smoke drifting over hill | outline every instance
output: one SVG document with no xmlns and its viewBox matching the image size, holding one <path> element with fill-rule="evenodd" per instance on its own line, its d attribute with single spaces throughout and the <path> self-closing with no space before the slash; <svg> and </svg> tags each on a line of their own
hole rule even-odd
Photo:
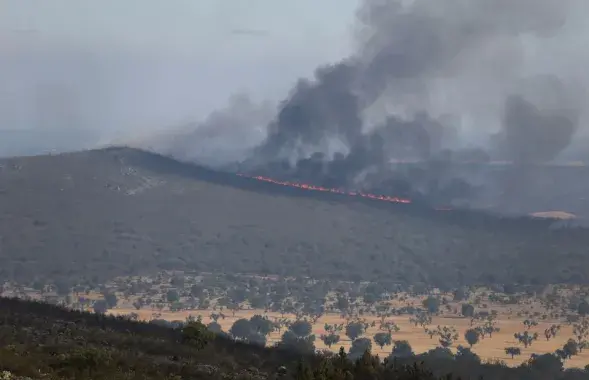
<svg viewBox="0 0 589 380">
<path fill-rule="evenodd" d="M 108 60 L 98 65 L 90 51 L 74 59 L 53 49 L 48 56 L 62 58 L 67 64 L 43 62 L 34 74 L 47 79 L 41 86 L 48 95 L 37 101 L 60 111 L 56 117 L 81 126 L 101 136 L 100 143 L 117 142 L 146 147 L 186 160 L 242 172 L 310 182 L 323 186 L 349 188 L 415 198 L 421 195 L 442 203 L 461 200 L 494 198 L 494 194 L 517 194 L 530 181 L 528 166 L 556 161 L 587 158 L 587 149 L 577 141 L 587 141 L 587 95 L 589 55 L 582 48 L 587 44 L 589 8 L 584 0 L 362 0 L 357 10 L 353 52 L 339 62 L 328 63 L 316 69 L 313 78 L 299 80 L 276 107 L 266 103 L 259 104 L 245 96 L 234 97 L 226 108 L 213 112 L 203 122 L 153 135 L 144 125 L 178 124 L 214 107 L 209 99 L 243 87 L 242 79 L 251 76 L 255 60 L 247 60 L 248 69 L 237 70 L 218 57 L 183 61 L 169 58 L 163 50 L 145 58 Z M 464 168 L 463 163 L 486 163 L 492 160 L 511 161 L 516 164 L 507 184 L 490 181 L 479 166 Z M 264 64 L 254 82 L 277 82 L 279 73 Z M 0 103 L 2 124 L 18 111 L 8 103 Z M 264 50 L 264 57 L 275 52 L 277 57 L 294 48 L 286 42 L 278 49 Z M 227 78 L 213 79 L 213 66 L 227 67 Z M 296 53 L 284 63 L 291 75 L 299 64 Z M 4 77 L 15 89 L 24 85 L 10 73 Z M 19 60 L 0 60 L 17 68 L 26 67 Z M 27 108 L 23 124 L 36 124 Z M 63 86 L 77 90 L 52 96 Z M 42 125 L 56 112 L 41 113 Z M 211 38 L 206 45 L 213 52 L 218 50 Z M 137 63 L 152 59 L 152 66 Z M 94 135 L 79 140 L 96 140 Z M 40 87 L 31 80 L 30 88 Z M 69 130 L 59 123 L 65 135 Z M 79 147 L 92 147 L 86 142 Z"/>
<path fill-rule="evenodd" d="M 358 8 L 357 52 L 340 62 L 317 68 L 313 80 L 301 79 L 279 107 L 273 120 L 269 123 L 265 140 L 253 149 L 241 165 L 241 170 L 312 181 L 322 185 L 376 189 L 403 194 L 420 194 L 448 201 L 471 196 L 479 185 L 471 177 L 451 172 L 455 162 L 485 163 L 491 160 L 507 160 L 515 163 L 518 171 L 525 171 L 525 165 L 552 162 L 568 147 L 579 129 L 585 113 L 587 75 L 572 69 L 580 54 L 571 50 L 581 28 L 574 19 L 585 9 L 583 1 L 523 0 L 367 1 Z M 559 56 L 559 60 L 551 59 L 557 45 L 570 49 L 571 57 Z M 391 163 L 410 160 L 419 164 L 400 167 Z M 212 128 L 205 124 L 203 130 Z"/>
</svg>

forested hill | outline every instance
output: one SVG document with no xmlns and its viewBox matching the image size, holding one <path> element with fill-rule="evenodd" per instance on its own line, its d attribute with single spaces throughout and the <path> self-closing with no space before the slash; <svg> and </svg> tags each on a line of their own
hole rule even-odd
<svg viewBox="0 0 589 380">
<path fill-rule="evenodd" d="M 58 279 L 74 283 L 81 278 L 103 281 L 118 275 L 153 272 L 161 269 L 261 273 L 403 283 L 423 282 L 443 286 L 479 283 L 584 283 L 589 281 L 589 235 L 583 230 L 549 228 L 550 222 L 525 219 L 502 219 L 477 212 L 434 211 L 413 205 L 401 205 L 287 188 L 181 163 L 159 155 L 127 148 L 111 148 L 59 155 L 0 159 L 0 278 L 26 283 L 38 278 Z"/>
</svg>

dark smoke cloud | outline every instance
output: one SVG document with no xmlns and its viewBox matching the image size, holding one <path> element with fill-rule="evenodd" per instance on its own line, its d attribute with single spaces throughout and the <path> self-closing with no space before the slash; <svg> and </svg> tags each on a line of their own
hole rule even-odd
<svg viewBox="0 0 589 380">
<path fill-rule="evenodd" d="M 567 87 L 555 76 L 539 76 L 524 82 L 522 94 L 511 95 L 506 99 L 502 131 L 494 138 L 498 148 L 505 157 L 518 164 L 531 164 L 548 162 L 552 160 L 570 144 L 577 127 L 579 107 L 575 105 L 575 99 L 571 99 Z M 529 100 L 533 98 L 535 94 L 544 94 L 544 104 L 541 108 Z"/>
<path fill-rule="evenodd" d="M 455 162 L 486 163 L 490 157 L 522 163 L 543 163 L 554 159 L 569 145 L 577 128 L 580 105 L 570 101 L 575 94 L 555 75 L 547 77 L 531 77 L 525 71 L 525 39 L 541 40 L 558 36 L 566 22 L 568 14 L 580 2 L 483 0 L 433 2 L 428 0 L 411 1 L 364 1 L 358 12 L 359 27 L 357 54 L 339 63 L 318 68 L 313 80 L 300 80 L 289 96 L 280 106 L 274 121 L 269 124 L 267 138 L 243 165 L 248 171 L 311 181 L 326 185 L 421 195 L 445 201 L 472 196 L 477 188 L 469 179 L 454 172 L 452 168 Z M 467 147 L 461 139 L 460 126 L 452 122 L 470 111 L 466 101 L 465 109 L 451 110 L 450 114 L 438 112 L 442 103 L 434 97 L 444 95 L 444 86 L 466 90 L 468 82 L 480 85 L 478 97 L 483 100 L 488 99 L 491 112 L 471 112 L 475 124 L 481 121 L 500 124 L 499 132 L 477 130 L 478 136 L 492 137 L 485 148 Z M 479 62 L 488 57 L 488 52 L 497 53 L 489 62 Z M 394 163 L 412 161 L 413 165 L 394 165 Z M 376 116 L 379 104 L 385 111 Z M 545 96 L 534 99 L 541 91 Z"/>
<path fill-rule="evenodd" d="M 512 161 L 519 163 L 540 163 L 552 160 L 560 152 L 567 147 L 575 130 L 575 122 L 568 116 L 540 110 L 535 106 L 520 96 L 512 96 L 507 99 L 504 124 L 504 131 L 502 137 L 508 156 Z"/>
<path fill-rule="evenodd" d="M 425 198 L 436 203 L 483 200 L 492 204 L 496 198 L 521 188 L 523 182 L 534 183 L 527 174 L 529 165 L 544 164 L 566 157 L 581 157 L 584 149 L 574 145 L 575 135 L 587 135 L 585 125 L 587 97 L 585 91 L 589 77 L 583 68 L 588 58 L 578 47 L 583 45 L 587 9 L 583 0 L 446 0 L 364 0 L 358 8 L 355 53 L 339 62 L 318 67 L 313 78 L 299 80 L 268 122 L 262 138 L 259 132 L 261 118 L 233 114 L 234 106 L 215 114 L 179 145 L 171 144 L 170 152 L 205 163 L 211 159 L 193 154 L 214 139 L 219 149 L 213 153 L 216 165 L 239 162 L 239 171 L 315 183 L 321 185 Z M 512 172 L 504 178 L 490 178 L 488 163 L 492 161 L 513 161 Z M 249 125 L 255 125 L 258 144 L 244 138 Z M 233 151 L 244 140 L 238 155 Z"/>
</svg>

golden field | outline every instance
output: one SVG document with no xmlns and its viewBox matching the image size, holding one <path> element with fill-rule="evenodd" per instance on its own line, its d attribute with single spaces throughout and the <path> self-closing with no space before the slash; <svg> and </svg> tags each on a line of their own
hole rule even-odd
<svg viewBox="0 0 589 380">
<path fill-rule="evenodd" d="M 529 358 L 532 353 L 538 354 L 552 352 L 563 346 L 572 335 L 572 327 L 559 321 L 539 321 L 538 326 L 532 327 L 529 332 L 538 332 L 539 337 L 530 347 L 525 348 L 513 337 L 514 333 L 525 331 L 522 321 L 526 318 L 521 318 L 500 314 L 497 320 L 497 326 L 501 329 L 492 338 L 481 339 L 472 350 L 484 360 L 500 360 L 511 366 L 516 366 Z M 392 320 L 399 326 L 400 331 L 393 334 L 393 340 L 407 340 L 417 354 L 436 347 L 437 337 L 430 339 L 421 326 L 414 326 L 409 320 L 409 316 L 399 316 L 386 319 Z M 460 335 L 458 341 L 453 344 L 454 349 L 459 345 L 468 346 L 464 338 L 464 333 L 470 326 L 470 319 L 453 317 L 434 317 L 431 326 L 454 326 Z M 280 313 L 265 312 L 261 310 L 238 310 L 233 317 L 231 312 L 225 310 L 226 318 L 218 320 L 224 331 L 228 331 L 236 319 L 249 318 L 256 314 L 264 315 L 272 320 L 283 317 Z M 317 338 L 315 343 L 316 349 L 328 349 L 318 337 L 324 333 L 324 324 L 347 323 L 339 314 L 326 314 L 313 325 L 313 332 Z M 212 321 L 209 316 L 212 311 L 208 310 L 173 312 L 165 310 L 157 313 L 159 319 L 170 320 L 183 320 L 190 316 L 202 315 L 204 324 Z M 109 311 L 115 315 L 123 315 L 133 313 L 138 314 L 140 320 L 152 320 L 154 311 L 146 309 L 136 310 L 132 308 L 117 308 Z M 589 363 L 589 349 L 565 362 L 565 367 L 583 367 Z M 551 325 L 560 323 L 562 328 L 555 338 L 546 341 L 542 332 Z M 377 326 L 369 328 L 363 336 L 371 338 L 378 330 L 378 318 L 371 316 L 363 316 L 367 322 L 377 321 Z M 344 333 L 340 333 L 340 342 L 332 347 L 335 352 L 342 346 L 347 350 L 351 343 Z M 521 348 L 522 354 L 513 359 L 504 352 L 505 347 L 514 346 Z M 391 346 L 385 346 L 382 350 L 373 342 L 373 352 L 385 358 L 391 351 Z M 280 333 L 274 331 L 267 340 L 270 344 L 280 339 Z M 292 320 L 296 319 L 294 315 L 285 314 L 284 318 Z"/>
</svg>

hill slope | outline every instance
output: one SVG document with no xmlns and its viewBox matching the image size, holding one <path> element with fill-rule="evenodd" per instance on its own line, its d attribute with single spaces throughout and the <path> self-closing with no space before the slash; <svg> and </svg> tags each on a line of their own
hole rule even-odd
<svg viewBox="0 0 589 380">
<path fill-rule="evenodd" d="M 118 275 L 153 271 L 159 269 L 270 273 L 413 283 L 424 282 L 441 285 L 488 282 L 585 282 L 589 280 L 588 236 L 584 230 L 550 230 L 546 221 L 502 220 L 477 213 L 459 212 L 446 213 L 429 211 L 418 206 L 392 205 L 380 202 L 359 201 L 283 188 L 227 174 L 217 173 L 142 151 L 123 147 L 60 155 L 17 158 L 0 160 L 0 273 L 5 278 L 29 281 L 36 277 L 106 279 Z"/>
</svg>

